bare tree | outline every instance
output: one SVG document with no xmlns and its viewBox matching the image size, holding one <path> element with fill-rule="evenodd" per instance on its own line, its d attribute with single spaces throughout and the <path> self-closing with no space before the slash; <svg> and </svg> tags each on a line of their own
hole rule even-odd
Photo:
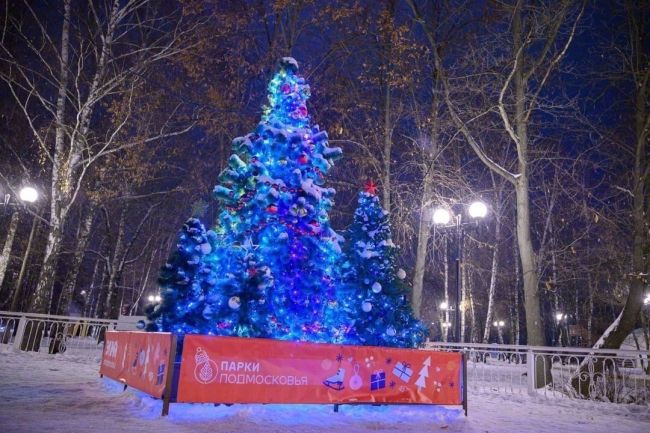
<svg viewBox="0 0 650 433">
<path fill-rule="evenodd" d="M 55 35 L 39 12 L 26 0 L 23 4 L 24 15 L 7 16 L 2 32 L 16 38 L 10 43 L 3 37 L 0 43 L 1 78 L 29 124 L 31 134 L 51 167 L 50 192 L 49 233 L 39 280 L 30 310 L 37 312 L 48 312 L 52 306 L 52 290 L 65 224 L 71 209 L 78 197 L 88 171 L 107 155 L 143 142 L 150 142 L 186 132 L 191 126 L 180 126 L 169 123 L 145 137 L 129 137 L 128 128 L 132 113 L 133 95 L 141 84 L 146 71 L 188 49 L 185 39 L 195 26 L 185 22 L 181 13 L 163 14 L 160 4 L 152 0 L 93 1 L 74 11 L 71 0 L 64 0 L 60 33 Z M 123 111 L 110 113 L 115 121 L 97 124 L 97 114 L 108 114 L 105 108 L 114 97 L 126 101 Z"/>
<path fill-rule="evenodd" d="M 620 57 L 617 65 L 623 66 L 623 80 L 630 84 L 633 97 L 631 104 L 633 108 L 633 129 L 630 134 L 632 138 L 630 143 L 614 139 L 615 147 L 625 149 L 629 157 L 632 169 L 629 188 L 618 186 L 630 195 L 631 205 L 632 241 L 631 264 L 626 280 L 629 285 L 629 292 L 623 308 L 619 315 L 596 343 L 594 347 L 611 348 L 619 348 L 621 344 L 634 328 L 638 320 L 643 303 L 644 289 L 647 284 L 650 271 L 650 238 L 649 234 L 650 196 L 649 192 L 650 184 L 650 119 L 649 98 L 650 76 L 650 58 L 647 23 L 650 8 L 646 2 L 627 1 L 623 4 L 628 40 L 624 50 L 615 50 L 612 54 Z"/>
<path fill-rule="evenodd" d="M 531 237 L 529 182 L 531 158 L 529 124 L 532 116 L 540 107 L 540 95 L 545 88 L 551 75 L 557 68 L 573 40 L 584 6 L 577 13 L 571 14 L 573 1 L 563 1 L 559 6 L 552 2 L 530 5 L 518 0 L 512 5 L 504 5 L 503 10 L 511 23 L 509 37 L 497 35 L 499 43 L 510 44 L 509 69 L 500 85 L 500 89 L 491 96 L 489 111 L 495 106 L 503 129 L 509 137 L 516 154 L 516 172 L 504 161 L 499 162 L 489 156 L 479 137 L 472 131 L 474 119 L 467 118 L 463 119 L 454 98 L 450 75 L 437 52 L 439 42 L 435 37 L 432 24 L 428 23 L 413 0 L 408 0 L 415 19 L 420 22 L 431 44 L 436 67 L 440 70 L 446 105 L 452 118 L 468 143 L 483 163 L 490 169 L 513 185 L 516 193 L 517 236 L 523 277 L 528 344 L 545 345 L 538 290 L 539 278 L 537 270 L 536 257 Z M 538 369 L 537 384 L 541 386 L 550 381 L 550 369 Z M 542 43 L 543 49 L 536 49 Z"/>
</svg>

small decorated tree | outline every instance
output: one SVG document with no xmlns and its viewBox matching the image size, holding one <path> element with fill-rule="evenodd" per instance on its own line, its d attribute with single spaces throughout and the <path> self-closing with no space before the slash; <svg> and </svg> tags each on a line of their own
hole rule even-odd
<svg viewBox="0 0 650 433">
<path fill-rule="evenodd" d="M 391 239 L 391 232 L 388 215 L 382 208 L 376 193 L 376 186 L 372 181 L 368 181 L 364 192 L 360 192 L 353 222 L 347 233 L 348 242 L 346 247 L 347 269 L 347 294 L 342 301 L 349 316 L 356 319 L 354 323 L 353 332 L 360 344 L 367 345 L 402 347 L 414 347 L 420 345 L 426 335 L 426 329 L 422 323 L 414 317 L 407 297 L 406 274 L 404 270 L 397 268 L 396 259 L 398 249 Z"/>
<path fill-rule="evenodd" d="M 150 306 L 147 310 L 148 319 L 147 330 L 152 331 L 172 331 L 180 334 L 200 332 L 208 326 L 207 320 L 203 317 L 202 312 L 206 305 L 206 294 L 212 285 L 216 283 L 213 266 L 205 261 L 206 257 L 212 252 L 215 242 L 215 232 L 207 231 L 201 222 L 196 218 L 189 218 L 179 233 L 176 248 L 162 270 L 158 281 L 161 288 L 161 300 L 159 304 Z"/>
</svg>

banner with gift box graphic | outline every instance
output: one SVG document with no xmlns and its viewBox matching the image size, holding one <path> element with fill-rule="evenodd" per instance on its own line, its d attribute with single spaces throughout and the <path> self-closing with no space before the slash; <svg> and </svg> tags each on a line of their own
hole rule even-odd
<svg viewBox="0 0 650 433">
<path fill-rule="evenodd" d="M 118 331 L 107 331 L 105 339 L 105 343 L 100 366 L 100 374 L 145 392 L 156 398 L 162 398 L 167 382 L 167 376 L 170 370 L 169 366 L 173 363 L 172 354 L 172 348 L 175 343 L 175 339 L 171 333 L 132 332 Z"/>
<path fill-rule="evenodd" d="M 463 361 L 460 353 L 374 347 L 288 342 L 264 339 L 249 339 L 195 335 L 186 335 L 184 340 L 176 402 L 244 403 L 401 403 L 463 405 Z"/>
</svg>

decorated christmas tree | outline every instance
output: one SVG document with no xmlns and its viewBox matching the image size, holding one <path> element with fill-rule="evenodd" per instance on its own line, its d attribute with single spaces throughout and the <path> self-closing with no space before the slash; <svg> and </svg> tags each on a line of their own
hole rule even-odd
<svg viewBox="0 0 650 433">
<path fill-rule="evenodd" d="M 206 230 L 203 224 L 196 218 L 190 218 L 183 226 L 178 236 L 176 247 L 168 261 L 163 267 L 158 281 L 161 289 L 161 303 L 148 307 L 147 314 L 149 320 L 147 331 L 172 331 L 178 333 L 199 332 L 208 326 L 207 320 L 202 316 L 202 312 L 206 305 L 206 294 L 216 282 L 213 266 L 205 261 L 206 257 L 212 252 L 216 237 L 214 232 Z"/>
<path fill-rule="evenodd" d="M 391 239 L 391 232 L 388 214 L 382 208 L 376 193 L 376 185 L 371 181 L 367 182 L 365 192 L 360 192 L 353 222 L 348 231 L 346 253 L 347 260 L 346 295 L 342 301 L 349 317 L 355 318 L 352 334 L 357 338 L 360 344 L 367 345 L 403 347 L 416 347 L 422 342 L 426 334 L 425 326 L 414 317 L 407 297 L 406 274 L 404 270 L 397 268 L 396 259 L 398 249 Z"/>
<path fill-rule="evenodd" d="M 297 73 L 298 65 L 293 58 L 284 58 L 268 87 L 268 102 L 261 121 L 254 132 L 233 141 L 233 153 L 213 192 L 226 207 L 219 217 L 217 232 L 219 246 L 209 258 L 220 277 L 208 293 L 207 304 L 202 316 L 212 324 L 208 331 L 221 335 L 258 336 L 290 340 L 344 342 L 347 330 L 344 321 L 325 319 L 338 316 L 331 312 L 337 309 L 336 292 L 341 253 L 338 243 L 340 237 L 330 228 L 328 212 L 333 204 L 334 189 L 324 187 L 324 176 L 332 165 L 332 161 L 341 156 L 341 149 L 328 147 L 327 134 L 316 125 L 311 126 L 306 102 L 310 95 L 309 87 Z"/>
</svg>

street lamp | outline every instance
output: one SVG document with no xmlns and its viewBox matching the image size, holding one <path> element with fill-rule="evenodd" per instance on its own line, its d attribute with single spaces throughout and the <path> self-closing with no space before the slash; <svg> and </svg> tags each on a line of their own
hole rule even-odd
<svg viewBox="0 0 650 433">
<path fill-rule="evenodd" d="M 37 201 L 39 196 L 37 190 L 30 186 L 24 186 L 19 192 L 19 196 L 20 200 L 25 201 L 23 202 L 33 203 Z"/>
<path fill-rule="evenodd" d="M 39 198 L 39 192 L 33 187 L 28 185 L 23 187 L 18 191 L 17 198 L 21 201 L 27 203 L 35 203 Z M 5 193 L 4 196 L 0 196 L 0 198 L 2 201 L 0 204 L 4 205 L 5 210 L 9 205 L 18 206 L 16 202 L 12 203 L 11 200 L 12 195 L 9 193 Z"/>
<path fill-rule="evenodd" d="M 159 303 L 161 300 L 161 296 L 159 295 L 154 295 L 152 294 L 147 297 L 149 298 L 147 298 L 150 303 Z"/>
<path fill-rule="evenodd" d="M 450 311 L 453 311 L 453 307 L 450 307 L 448 301 L 446 300 L 441 302 L 439 306 L 440 310 L 444 312 L 444 319 L 442 319 L 441 323 L 443 334 L 443 341 L 447 342 L 449 329 L 451 325 L 449 318 Z"/>
<path fill-rule="evenodd" d="M 453 213 L 450 209 L 443 207 L 439 207 L 433 210 L 432 221 L 434 225 L 444 229 L 455 229 L 456 233 L 457 248 L 456 255 L 456 290 L 454 326 L 456 339 L 457 342 L 461 342 L 460 310 L 461 290 L 462 243 L 463 245 L 464 232 L 463 228 L 468 225 L 476 223 L 481 219 L 487 216 L 488 210 L 487 205 L 480 201 L 475 201 L 468 205 L 468 214 L 471 219 L 468 223 L 462 220 L 463 212 Z M 447 307 L 446 311 L 452 310 Z M 449 307 L 446 301 L 444 304 Z"/>
<path fill-rule="evenodd" d="M 502 332 L 504 325 L 505 327 L 505 322 L 502 320 L 496 320 L 493 322 L 493 326 L 497 328 L 497 329 L 499 344 L 504 344 L 503 336 L 503 332 Z"/>
</svg>

